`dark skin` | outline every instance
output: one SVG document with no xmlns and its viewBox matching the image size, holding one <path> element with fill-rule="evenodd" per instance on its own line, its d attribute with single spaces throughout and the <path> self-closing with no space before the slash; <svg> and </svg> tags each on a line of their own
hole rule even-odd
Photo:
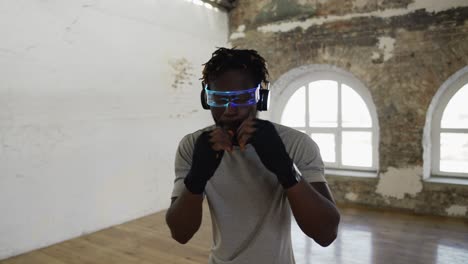
<svg viewBox="0 0 468 264">
<path fill-rule="evenodd" d="M 340 219 L 340 215 L 328 185 L 322 182 L 308 183 L 302 179 L 300 182 L 285 190 L 291 209 L 298 225 L 305 234 L 322 246 L 327 246 L 335 240 Z M 241 107 L 211 108 L 211 112 L 217 128 L 210 133 L 213 150 L 223 150 L 229 152 L 233 151 L 233 145 L 238 144 L 242 152 L 255 132 L 255 118 L 257 114 L 256 105 Z M 172 199 L 172 203 L 166 214 L 166 221 L 171 230 L 173 238 L 182 243 L 187 243 L 198 230 L 201 224 L 203 196 L 190 193 L 185 189 L 181 196 Z M 221 91 L 235 91 L 248 89 L 256 86 L 248 74 L 241 71 L 232 70 L 224 73 L 215 80 L 209 83 L 210 89 Z"/>
</svg>

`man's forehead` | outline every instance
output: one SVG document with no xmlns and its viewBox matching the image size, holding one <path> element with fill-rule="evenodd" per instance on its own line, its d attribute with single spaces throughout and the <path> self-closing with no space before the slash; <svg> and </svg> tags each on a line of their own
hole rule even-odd
<svg viewBox="0 0 468 264">
<path fill-rule="evenodd" d="M 251 76 L 248 72 L 240 70 L 232 70 L 224 72 L 220 75 L 214 80 L 209 83 L 210 90 L 225 91 L 232 91 L 243 90 L 247 89 L 252 88 L 257 85 L 253 81 Z"/>
</svg>

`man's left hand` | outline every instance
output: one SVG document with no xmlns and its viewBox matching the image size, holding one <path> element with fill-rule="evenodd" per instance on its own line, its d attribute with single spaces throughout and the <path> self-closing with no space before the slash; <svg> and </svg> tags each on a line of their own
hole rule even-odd
<svg viewBox="0 0 468 264">
<path fill-rule="evenodd" d="M 246 144 L 251 143 L 265 167 L 276 175 L 279 181 L 286 190 L 300 181 L 300 177 L 298 173 L 295 169 L 292 160 L 289 156 L 281 139 L 272 123 L 268 121 L 255 118 L 250 118 L 245 120 L 237 130 L 237 137 L 241 150 L 245 149 Z"/>
</svg>

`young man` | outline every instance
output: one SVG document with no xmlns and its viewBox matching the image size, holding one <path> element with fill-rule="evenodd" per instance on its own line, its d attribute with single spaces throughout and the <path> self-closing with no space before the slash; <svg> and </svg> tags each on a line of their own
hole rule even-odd
<svg viewBox="0 0 468 264">
<path fill-rule="evenodd" d="M 220 48 L 214 52 L 211 59 L 204 65 L 203 76 L 202 105 L 210 109 L 215 124 L 185 136 L 179 144 L 175 160 L 175 172 L 176 176 L 172 197 L 172 203 L 166 214 L 166 220 L 174 239 L 183 244 L 187 243 L 198 230 L 202 219 L 202 200 L 207 197 L 213 225 L 213 243 L 209 260 L 209 264 L 242 264 L 246 263 L 265 264 L 295 264 L 292 248 L 290 231 L 291 219 L 291 210 L 301 230 L 322 246 L 327 246 L 333 242 L 336 237 L 340 216 L 323 174 L 323 164 L 317 145 L 308 135 L 288 127 L 257 118 L 257 109 L 265 110 L 268 97 L 262 85 L 266 85 L 268 73 L 265 61 L 256 51 Z"/>
</svg>

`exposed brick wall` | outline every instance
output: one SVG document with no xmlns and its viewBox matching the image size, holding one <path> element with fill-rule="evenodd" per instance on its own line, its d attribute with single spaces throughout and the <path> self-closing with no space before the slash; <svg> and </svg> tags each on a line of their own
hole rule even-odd
<svg viewBox="0 0 468 264">
<path fill-rule="evenodd" d="M 409 209 L 422 213 L 449 215 L 447 208 L 454 205 L 468 207 L 468 185 L 456 185 L 422 182 L 422 191 L 400 199 L 378 193 L 379 183 L 389 169 L 397 170 L 408 168 L 422 171 L 423 161 L 422 139 L 427 110 L 436 91 L 450 76 L 468 64 L 468 6 L 450 6 L 434 11 L 416 8 L 420 2 L 405 0 L 395 1 L 379 0 L 331 1 L 321 0 L 270 0 L 252 1 L 240 0 L 230 15 L 231 36 L 242 33 L 231 40 L 232 46 L 252 48 L 258 50 L 267 60 L 273 82 L 285 73 L 300 66 L 314 64 L 327 64 L 336 66 L 350 72 L 364 83 L 369 90 L 376 105 L 380 128 L 379 159 L 379 179 L 361 179 L 353 177 L 329 176 L 329 182 L 338 201 Z M 305 26 L 287 29 L 289 25 L 322 18 L 325 14 L 329 17 L 323 21 L 316 20 Z M 285 23 L 284 29 L 262 30 L 267 26 L 281 23 Z M 242 32 L 237 32 L 240 26 L 244 27 Z M 461 216 L 468 218 L 466 213 Z"/>
</svg>

